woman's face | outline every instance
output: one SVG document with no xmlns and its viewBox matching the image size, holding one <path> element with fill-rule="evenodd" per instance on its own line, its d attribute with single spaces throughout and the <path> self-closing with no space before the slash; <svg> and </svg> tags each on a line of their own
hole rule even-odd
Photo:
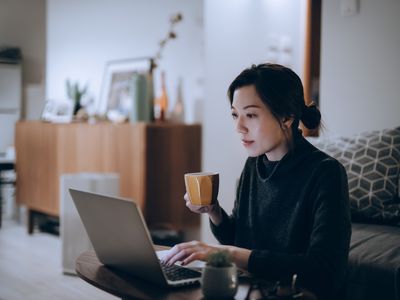
<svg viewBox="0 0 400 300">
<path fill-rule="evenodd" d="M 235 90 L 232 103 L 232 114 L 237 132 L 238 132 L 243 145 L 251 157 L 255 157 L 265 153 L 270 161 L 276 161 L 281 159 L 288 151 L 287 141 L 284 131 L 290 132 L 291 119 L 283 121 L 283 129 L 278 121 L 273 115 L 268 107 L 261 100 L 257 93 L 254 85 L 248 85 Z"/>
</svg>

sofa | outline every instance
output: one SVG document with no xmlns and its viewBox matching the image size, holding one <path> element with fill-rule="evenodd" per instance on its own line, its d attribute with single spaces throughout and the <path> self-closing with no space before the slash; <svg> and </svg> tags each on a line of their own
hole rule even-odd
<svg viewBox="0 0 400 300">
<path fill-rule="evenodd" d="M 400 162 L 400 126 L 398 128 L 367 132 L 348 137 L 308 138 L 308 140 L 318 148 L 340 161 L 346 169 L 348 177 L 349 191 L 352 222 L 352 235 L 350 247 L 347 286 L 347 300 L 374 300 L 378 299 L 393 300 L 400 300 L 400 203 L 399 184 Z"/>
</svg>

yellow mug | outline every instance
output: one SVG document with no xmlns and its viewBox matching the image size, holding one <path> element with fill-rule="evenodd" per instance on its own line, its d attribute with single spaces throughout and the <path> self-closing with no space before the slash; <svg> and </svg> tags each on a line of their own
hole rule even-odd
<svg viewBox="0 0 400 300">
<path fill-rule="evenodd" d="M 187 173 L 184 177 L 185 181 L 186 191 L 189 197 L 190 202 L 195 205 L 210 205 L 214 203 L 217 198 L 218 194 L 219 182 L 219 174 L 211 172 L 198 172 L 196 173 Z"/>
</svg>

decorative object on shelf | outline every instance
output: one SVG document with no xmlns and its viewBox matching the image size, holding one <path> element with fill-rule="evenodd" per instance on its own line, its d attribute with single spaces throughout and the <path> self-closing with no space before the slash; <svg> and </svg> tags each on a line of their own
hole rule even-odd
<svg viewBox="0 0 400 300">
<path fill-rule="evenodd" d="M 236 266 L 232 261 L 231 257 L 228 251 L 217 251 L 212 253 L 207 257 L 207 261 L 204 269 L 202 273 L 202 289 L 203 293 L 206 298 L 217 299 L 223 299 L 230 298 L 234 297 L 237 291 L 238 287 L 238 281 L 237 270 Z"/>
<path fill-rule="evenodd" d="M 154 99 L 154 95 L 153 72 L 162 56 L 162 52 L 169 40 L 175 39 L 177 35 L 174 30 L 175 25 L 180 22 L 183 18 L 181 13 L 177 13 L 170 18 L 170 27 L 166 37 L 159 42 L 159 47 L 154 57 L 149 57 L 129 59 L 123 59 L 110 61 L 106 64 L 102 82 L 102 88 L 99 102 L 96 111 L 98 116 L 107 116 L 108 119 L 114 122 L 124 122 L 129 119 L 132 122 L 142 121 L 146 122 L 150 122 L 154 120 L 155 114 L 154 110 L 157 110 L 157 120 L 164 120 L 168 107 L 168 99 L 164 80 L 162 86 L 162 95 L 158 99 Z"/>
<path fill-rule="evenodd" d="M 163 71 L 161 74 L 161 94 L 154 102 L 154 116 L 155 120 L 160 121 L 164 121 L 167 119 L 168 107 L 168 97 L 166 89 L 165 78 L 165 74 Z M 183 17 L 181 13 L 177 13 L 170 18 L 170 26 L 168 31 L 165 37 L 159 43 L 159 47 L 155 55 L 154 60 L 154 68 L 156 68 L 160 59 L 162 58 L 162 53 L 165 47 L 169 40 L 176 39 L 177 35 L 174 29 L 175 29 L 176 24 L 183 20 Z"/>
<path fill-rule="evenodd" d="M 171 118 L 170 116 L 171 121 L 179 123 L 183 123 L 185 118 L 184 109 L 183 97 L 182 92 L 182 79 L 180 78 L 178 82 L 177 89 L 177 94 L 175 103 L 171 113 Z"/>
<path fill-rule="evenodd" d="M 98 115 L 106 115 L 111 120 L 117 122 L 125 121 L 130 118 L 134 121 L 152 121 L 153 97 L 153 78 L 152 73 L 154 66 L 154 62 L 152 58 L 145 57 L 145 58 L 124 59 L 111 61 L 106 64 L 105 70 L 103 78 L 102 89 L 97 111 Z M 136 111 L 132 116 L 132 109 L 136 109 Z M 137 109 L 144 110 L 139 112 Z"/>
<path fill-rule="evenodd" d="M 131 88 L 130 92 L 132 99 L 130 114 L 129 118 L 130 122 L 136 122 L 140 121 L 149 122 L 153 120 L 153 85 L 152 74 L 150 73 L 143 74 L 139 73 L 134 73 L 132 77 Z"/>
<path fill-rule="evenodd" d="M 73 101 L 74 104 L 73 109 L 73 115 L 75 116 L 82 107 L 81 101 L 83 96 L 86 94 L 88 86 L 86 85 L 82 87 L 80 87 L 78 82 L 72 83 L 68 78 L 66 81 L 66 89 L 68 98 Z"/>
<path fill-rule="evenodd" d="M 168 103 L 168 96 L 166 88 L 165 76 L 165 72 L 161 72 L 161 95 L 155 100 L 155 104 L 154 109 L 155 120 L 160 121 L 164 121 L 167 119 Z"/>
<path fill-rule="evenodd" d="M 159 42 L 159 47 L 154 59 L 155 63 L 155 66 L 157 66 L 157 62 L 161 59 L 162 55 L 161 55 L 164 48 L 168 41 L 177 37 L 176 33 L 174 30 L 175 25 L 184 19 L 181 13 L 177 13 L 170 18 L 170 27 L 168 32 L 167 33 L 166 37 Z"/>
<path fill-rule="evenodd" d="M 70 101 L 62 100 L 47 100 L 42 111 L 41 118 L 41 120 L 49 122 L 58 123 L 68 123 L 72 121 L 73 115 L 73 105 Z"/>
</svg>

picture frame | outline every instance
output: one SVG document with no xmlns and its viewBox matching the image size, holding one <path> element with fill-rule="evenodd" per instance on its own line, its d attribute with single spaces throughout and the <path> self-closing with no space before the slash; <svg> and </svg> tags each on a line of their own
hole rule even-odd
<svg viewBox="0 0 400 300">
<path fill-rule="evenodd" d="M 63 100 L 46 100 L 41 114 L 41 120 L 44 121 L 56 123 L 68 123 L 72 121 L 73 117 L 73 104 L 71 101 Z"/>
<path fill-rule="evenodd" d="M 148 74 L 153 72 L 154 66 L 154 60 L 149 57 L 145 57 L 141 58 L 132 58 L 128 59 L 114 60 L 107 62 L 104 72 L 103 77 L 100 97 L 98 105 L 97 112 L 100 115 L 104 115 L 111 111 L 116 112 L 122 115 L 128 115 L 132 99 L 129 91 L 130 87 L 130 79 L 134 73 Z"/>
</svg>

